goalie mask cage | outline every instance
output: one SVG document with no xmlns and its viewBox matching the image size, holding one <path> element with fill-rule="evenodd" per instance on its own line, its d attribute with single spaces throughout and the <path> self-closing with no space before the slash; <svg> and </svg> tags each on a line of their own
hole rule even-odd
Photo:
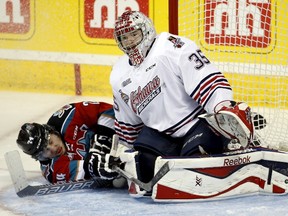
<svg viewBox="0 0 288 216">
<path fill-rule="evenodd" d="M 223 72 L 232 86 L 235 101 L 244 101 L 251 107 L 253 112 L 261 113 L 267 120 L 267 126 L 261 130 L 257 130 L 256 133 L 263 143 L 261 145 L 288 150 L 288 71 L 287 67 L 288 61 L 288 24 L 286 16 L 288 9 L 288 2 L 283 0 L 169 0 L 169 32 L 187 37 L 196 42 L 204 54 L 213 62 L 217 65 L 219 70 Z"/>
</svg>

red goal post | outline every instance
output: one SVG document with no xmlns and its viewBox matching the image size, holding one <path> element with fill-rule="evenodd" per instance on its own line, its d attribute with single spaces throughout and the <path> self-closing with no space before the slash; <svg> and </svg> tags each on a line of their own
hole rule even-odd
<svg viewBox="0 0 288 216">
<path fill-rule="evenodd" d="M 231 84 L 233 89 L 235 101 L 244 101 L 250 105 L 254 111 L 263 115 L 267 120 L 268 126 L 261 130 L 257 130 L 257 134 L 265 141 L 263 145 L 288 150 L 288 40 L 287 36 L 288 28 L 288 24 L 286 16 L 288 9 L 288 1 L 264 0 L 169 0 L 169 31 L 174 34 L 178 34 L 189 38 L 195 42 L 206 56 L 218 66 L 219 70 L 223 72 Z"/>
</svg>

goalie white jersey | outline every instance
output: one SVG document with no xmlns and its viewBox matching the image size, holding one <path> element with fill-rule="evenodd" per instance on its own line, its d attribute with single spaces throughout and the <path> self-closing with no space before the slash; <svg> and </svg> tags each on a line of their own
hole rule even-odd
<svg viewBox="0 0 288 216">
<path fill-rule="evenodd" d="M 130 66 L 128 55 L 122 56 L 114 66 L 111 73 L 110 80 L 113 90 L 115 115 L 116 119 L 115 128 L 120 140 L 128 144 L 133 144 L 139 132 L 144 125 L 164 133 L 173 137 L 182 137 L 198 120 L 197 116 L 205 112 L 212 113 L 215 106 L 220 102 L 224 100 L 232 100 L 232 91 L 228 82 L 221 72 L 204 55 L 194 42 L 185 38 L 167 33 L 162 33 L 156 37 L 148 54 L 143 62 L 138 67 Z"/>
</svg>

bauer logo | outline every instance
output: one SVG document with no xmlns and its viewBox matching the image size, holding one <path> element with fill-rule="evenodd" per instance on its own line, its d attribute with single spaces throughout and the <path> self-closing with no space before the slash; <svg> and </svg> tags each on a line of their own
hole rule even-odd
<svg viewBox="0 0 288 216">
<path fill-rule="evenodd" d="M 272 12 L 271 4 L 271 0 L 205 0 L 205 10 L 204 14 L 205 18 L 205 27 L 204 31 L 205 42 L 212 45 L 229 46 L 264 48 L 268 47 L 271 42 L 271 26 L 272 20 L 271 16 Z"/>
<path fill-rule="evenodd" d="M 117 0 L 113 1 L 103 0 L 84 0 L 84 5 L 80 6 L 85 8 L 80 8 L 80 11 L 83 10 L 83 14 L 80 14 L 80 19 L 84 20 L 83 27 L 80 20 L 80 33 L 83 39 L 87 42 L 94 42 L 90 39 L 113 39 L 114 25 L 116 20 L 124 11 L 129 10 L 134 10 L 143 12 L 143 13 L 148 16 L 149 0 Z"/>
<path fill-rule="evenodd" d="M 34 0 L 1 0 L 0 3 L 0 38 L 4 39 L 8 39 L 25 40 L 31 37 L 34 31 Z"/>
</svg>

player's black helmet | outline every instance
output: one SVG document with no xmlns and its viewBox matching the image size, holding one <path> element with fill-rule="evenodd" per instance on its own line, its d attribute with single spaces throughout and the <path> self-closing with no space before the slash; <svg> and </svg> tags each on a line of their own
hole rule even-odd
<svg viewBox="0 0 288 216">
<path fill-rule="evenodd" d="M 26 124 L 22 125 L 17 139 L 16 141 L 20 149 L 22 149 L 24 153 L 33 156 L 31 157 L 37 160 L 44 160 L 46 159 L 41 157 L 43 150 L 47 147 L 49 139 L 49 135 L 54 129 L 50 126 L 46 124 L 30 123 L 24 123 Z"/>
</svg>

